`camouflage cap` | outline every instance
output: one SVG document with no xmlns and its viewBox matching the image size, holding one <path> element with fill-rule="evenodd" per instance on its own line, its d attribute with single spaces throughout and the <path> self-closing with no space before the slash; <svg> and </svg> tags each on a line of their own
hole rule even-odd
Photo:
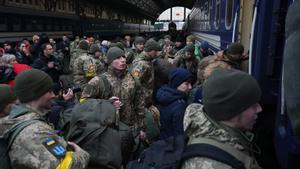
<svg viewBox="0 0 300 169">
<path fill-rule="evenodd" d="M 208 116 L 215 120 L 219 121 L 228 120 L 243 112 L 245 110 L 259 101 L 261 94 L 261 90 L 256 80 L 250 75 L 244 72 L 238 70 L 232 69 L 215 69 L 212 73 L 204 83 L 203 86 L 203 101 L 204 109 Z"/>
</svg>

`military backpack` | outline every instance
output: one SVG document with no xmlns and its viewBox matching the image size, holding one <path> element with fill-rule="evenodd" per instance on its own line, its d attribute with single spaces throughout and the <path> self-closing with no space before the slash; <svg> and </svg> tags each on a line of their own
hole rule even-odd
<svg viewBox="0 0 300 169">
<path fill-rule="evenodd" d="M 1 137 L 0 138 L 0 162 L 1 160 L 0 167 L 2 169 L 11 169 L 10 162 L 9 151 L 14 141 L 20 132 L 26 127 L 40 120 L 38 119 L 33 119 L 29 120 L 20 122 L 15 125 L 10 129 Z"/>
<path fill-rule="evenodd" d="M 166 139 L 155 142 L 148 148 L 143 151 L 137 160 L 132 161 L 128 164 L 127 169 L 180 169 L 184 161 L 194 157 L 206 157 L 226 164 L 230 166 L 235 169 L 244 169 L 248 168 L 245 162 L 249 159 L 248 156 L 237 157 L 236 153 L 233 149 L 235 148 L 228 148 L 214 142 L 210 142 L 211 140 L 210 138 L 208 143 L 207 140 L 202 140 L 202 137 L 199 142 L 187 145 L 187 137 L 182 135 L 174 137 L 173 136 Z"/>
</svg>

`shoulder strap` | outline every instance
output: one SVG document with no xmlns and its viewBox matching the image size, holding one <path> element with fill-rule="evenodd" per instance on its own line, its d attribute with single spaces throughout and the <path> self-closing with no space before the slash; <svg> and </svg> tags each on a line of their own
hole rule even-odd
<svg viewBox="0 0 300 169">
<path fill-rule="evenodd" d="M 253 159 L 248 155 L 246 153 L 242 152 L 231 146 L 227 144 L 222 143 L 212 139 L 206 138 L 198 138 L 191 141 L 190 144 L 199 144 L 197 143 L 208 144 L 214 146 L 228 153 L 238 160 L 242 162 L 247 169 L 249 165 L 250 167 Z"/>
<path fill-rule="evenodd" d="M 226 164 L 229 165 L 235 169 L 246 169 L 243 163 L 237 159 L 229 153 L 215 146 L 208 144 L 201 143 L 197 144 L 192 144 L 187 146 L 184 151 L 181 159 L 181 163 L 186 160 L 193 157 L 205 157 L 210 158 L 215 160 Z"/>
<path fill-rule="evenodd" d="M 107 78 L 103 75 L 105 74 L 101 74 L 100 77 L 103 82 L 104 86 L 103 92 L 102 93 L 102 97 L 103 99 L 107 99 L 112 96 L 111 87 L 111 85 Z"/>
<path fill-rule="evenodd" d="M 8 152 L 12 144 L 18 135 L 23 129 L 31 124 L 35 123 L 36 122 L 41 121 L 38 119 L 30 119 L 32 120 L 28 120 L 20 122 L 13 126 L 10 130 L 5 133 L 5 136 L 8 140 L 8 145 L 7 150 Z"/>
</svg>

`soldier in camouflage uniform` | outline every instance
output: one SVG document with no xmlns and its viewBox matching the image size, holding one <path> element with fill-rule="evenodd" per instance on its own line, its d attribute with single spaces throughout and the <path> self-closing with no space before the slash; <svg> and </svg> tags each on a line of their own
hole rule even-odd
<svg viewBox="0 0 300 169">
<path fill-rule="evenodd" d="M 148 107 L 152 105 L 152 96 L 154 88 L 154 74 L 153 59 L 157 58 L 159 56 L 159 52 L 161 49 L 159 45 L 156 41 L 152 40 L 148 40 L 145 44 L 145 46 L 144 51 L 140 54 L 138 58 L 133 61 L 131 73 L 134 78 L 140 83 L 142 87 L 140 95 L 140 99 L 141 97 L 145 103 L 143 104 L 147 107 Z"/>
<path fill-rule="evenodd" d="M 82 90 L 91 78 L 92 79 L 96 74 L 97 70 L 96 59 L 94 59 L 92 55 L 88 54 L 88 50 L 87 52 L 88 47 L 88 43 L 84 40 L 79 43 L 81 44 L 79 47 L 82 51 L 78 58 L 75 59 L 73 67 L 73 82 L 81 87 Z"/>
<path fill-rule="evenodd" d="M 106 70 L 106 63 L 104 59 L 104 55 L 101 50 L 99 44 L 94 44 L 90 46 L 90 53 L 96 61 L 96 74 L 99 75 L 105 72 Z"/>
<path fill-rule="evenodd" d="M 80 40 L 78 44 L 77 48 L 73 49 L 71 53 L 70 64 L 70 70 L 72 71 L 74 70 L 73 65 L 74 67 L 74 61 L 80 56 L 85 53 L 87 53 L 88 49 L 89 51 L 89 46 L 87 41 L 83 39 L 84 40 Z"/>
<path fill-rule="evenodd" d="M 244 48 L 242 44 L 238 43 L 232 43 L 227 49 L 217 52 L 215 55 L 208 57 L 205 58 L 205 62 L 207 62 L 211 63 L 215 61 L 221 61 L 225 62 L 231 66 L 233 68 L 245 71 L 246 72 L 248 72 L 248 68 L 247 64 L 248 60 L 247 56 L 244 55 Z"/>
<path fill-rule="evenodd" d="M 196 44 L 196 40 L 197 38 L 196 36 L 192 34 L 193 35 L 190 35 L 186 37 L 186 45 L 193 44 L 194 46 L 194 54 L 196 58 L 200 61 L 203 57 L 199 48 Z"/>
<path fill-rule="evenodd" d="M 197 78 L 197 74 L 199 61 L 198 58 L 197 60 L 193 52 L 195 48 L 193 44 L 189 44 L 184 47 L 182 55 L 177 55 L 173 61 L 174 66 L 179 67 L 186 69 L 192 73 L 194 77 L 194 80 L 198 79 Z"/>
<path fill-rule="evenodd" d="M 18 98 L 22 104 L 14 107 L 8 116 L 1 120 L 0 134 L 2 134 L 16 124 L 28 120 L 36 119 L 36 121 L 27 126 L 18 134 L 9 151 L 9 155 L 11 163 L 11 167 L 15 169 L 59 169 L 64 167 L 74 169 L 84 169 L 88 164 L 89 158 L 89 154 L 74 143 L 68 142 L 58 135 L 54 128 L 47 123 L 46 119 L 47 111 L 50 107 L 51 100 L 55 97 L 51 89 L 53 83 L 50 77 L 45 73 L 36 69 L 32 69 L 30 70 L 26 70 L 22 72 L 16 77 L 14 89 Z M 74 150 L 67 149 L 67 145 L 68 147 Z"/>
<path fill-rule="evenodd" d="M 92 98 L 111 99 L 115 107 L 119 109 L 120 121 L 126 124 L 131 127 L 133 131 L 138 132 L 142 135 L 144 135 L 143 131 L 145 130 L 145 115 L 143 111 L 143 104 L 142 100 L 139 95 L 137 95 L 139 88 L 138 84 L 127 70 L 125 55 L 124 51 L 117 47 L 111 47 L 107 53 L 108 64 L 109 64 L 107 72 L 99 76 L 92 78 L 84 89 L 82 93 L 82 101 L 86 98 Z"/>
<path fill-rule="evenodd" d="M 126 62 L 127 64 L 131 64 L 134 59 L 138 58 L 139 54 L 144 50 L 145 39 L 143 37 L 139 36 L 137 36 L 136 38 L 135 36 L 134 47 L 136 48 L 129 50 L 127 50 L 126 57 Z"/>
<path fill-rule="evenodd" d="M 189 138 L 188 144 L 204 143 L 216 146 L 226 151 L 244 164 L 244 168 L 260 168 L 254 158 L 254 153 L 259 152 L 258 148 L 252 145 L 253 134 L 249 132 L 254 124 L 258 114 L 262 109 L 258 102 L 261 95 L 261 90 L 256 80 L 246 73 L 232 69 L 216 69 L 209 77 L 203 86 L 203 106 L 200 104 L 192 104 L 187 107 L 184 118 L 184 129 Z M 182 164 L 182 169 L 232 169 L 233 167 L 212 158 L 202 157 L 195 157 L 187 160 Z"/>
</svg>

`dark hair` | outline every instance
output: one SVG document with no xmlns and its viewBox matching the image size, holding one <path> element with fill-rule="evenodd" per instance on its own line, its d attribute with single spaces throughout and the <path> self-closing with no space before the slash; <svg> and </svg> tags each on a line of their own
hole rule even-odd
<svg viewBox="0 0 300 169">
<path fill-rule="evenodd" d="M 41 45 L 41 49 L 44 50 L 45 50 L 47 45 L 53 46 L 49 43 L 45 43 Z"/>
</svg>

